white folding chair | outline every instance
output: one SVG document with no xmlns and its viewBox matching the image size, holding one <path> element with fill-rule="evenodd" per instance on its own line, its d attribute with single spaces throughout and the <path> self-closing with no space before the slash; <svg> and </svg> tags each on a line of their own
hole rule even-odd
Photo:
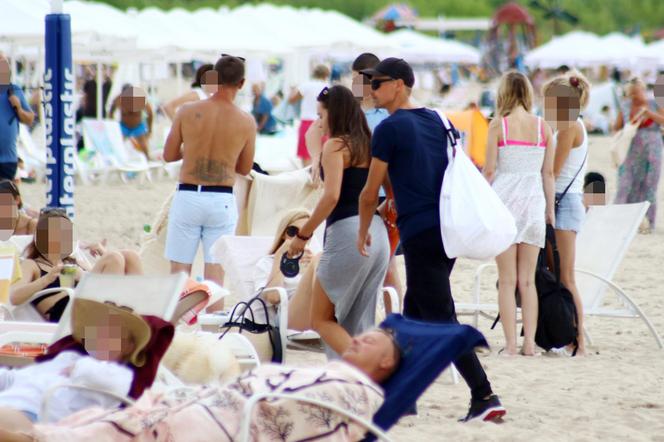
<svg viewBox="0 0 664 442">
<path fill-rule="evenodd" d="M 591 206 L 586 215 L 584 223 L 576 241 L 576 260 L 575 267 L 577 287 L 582 298 L 585 316 L 599 316 L 615 318 L 640 318 L 645 324 L 660 348 L 664 348 L 662 340 L 651 322 L 635 301 L 613 282 L 614 277 L 628 250 L 649 207 L 648 201 L 634 204 L 619 204 L 600 206 Z M 474 327 L 478 326 L 479 315 L 491 317 L 498 311 L 498 304 L 481 302 L 481 279 L 486 270 L 495 268 L 495 263 L 484 263 L 476 269 L 472 303 L 455 303 L 458 314 L 471 314 L 474 318 Z M 620 306 L 608 305 L 606 297 L 608 287 L 613 291 Z M 592 346 L 592 341 L 586 329 L 584 333 Z"/>
</svg>

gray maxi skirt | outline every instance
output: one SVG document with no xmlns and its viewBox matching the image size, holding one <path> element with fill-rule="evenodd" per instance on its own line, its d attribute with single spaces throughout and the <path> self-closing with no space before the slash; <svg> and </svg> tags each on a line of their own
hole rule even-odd
<svg viewBox="0 0 664 442">
<path fill-rule="evenodd" d="M 357 235 L 359 227 L 359 215 L 337 221 L 326 229 L 324 246 L 317 270 L 317 276 L 327 296 L 334 305 L 336 320 L 351 336 L 355 336 L 375 326 L 375 317 L 377 297 L 382 286 L 389 262 L 389 243 L 386 229 L 383 221 L 378 215 L 374 215 L 369 230 L 372 239 L 368 257 L 363 257 L 357 249 Z M 328 359 L 336 359 L 340 356 L 325 344 L 325 351 Z"/>
</svg>

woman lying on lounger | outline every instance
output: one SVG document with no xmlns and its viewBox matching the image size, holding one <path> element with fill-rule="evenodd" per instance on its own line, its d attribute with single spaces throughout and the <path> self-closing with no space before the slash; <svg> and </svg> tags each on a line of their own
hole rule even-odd
<svg viewBox="0 0 664 442">
<path fill-rule="evenodd" d="M 288 321 L 288 328 L 294 330 L 306 330 L 311 328 L 310 317 L 310 302 L 312 297 L 313 283 L 318 260 L 318 256 L 313 256 L 310 250 L 306 249 L 299 263 L 301 271 L 294 277 L 286 277 L 281 271 L 280 266 L 281 258 L 288 249 L 292 240 L 310 217 L 310 212 L 304 209 L 293 209 L 285 214 L 279 224 L 275 238 L 268 255 L 261 258 L 256 264 L 253 276 L 255 293 L 265 287 L 281 287 L 285 289 L 289 298 Z M 278 292 L 274 290 L 267 290 L 262 292 L 263 299 L 273 306 L 279 305 L 280 300 Z M 255 322 L 264 324 L 264 318 L 260 311 L 254 311 Z M 276 313 L 276 307 L 271 307 L 269 312 L 271 325 Z"/>
<path fill-rule="evenodd" d="M 223 386 L 178 389 L 159 394 L 148 393 L 139 400 L 139 404 L 119 410 L 86 409 L 55 425 L 33 424 L 26 418 L 3 422 L 0 413 L 0 427 L 0 441 L 51 441 L 86 442 L 90 440 L 137 441 L 149 441 L 168 440 L 177 442 L 195 440 L 224 441 L 239 440 L 240 425 L 244 415 L 244 405 L 252 395 L 266 393 L 284 394 L 284 398 L 265 402 L 254 408 L 251 417 L 251 440 L 361 440 L 366 432 L 362 427 L 331 411 L 288 399 L 292 395 L 320 398 L 369 421 L 383 402 L 383 391 L 379 384 L 387 380 L 398 368 L 400 357 L 399 349 L 387 332 L 376 329 L 355 337 L 339 360 L 318 367 L 298 368 L 272 364 L 265 364 L 241 375 L 235 380 Z"/>
<path fill-rule="evenodd" d="M 71 256 L 73 246 L 72 223 L 62 208 L 46 208 L 40 214 L 33 243 L 28 246 L 24 254 L 25 258 L 21 264 L 22 278 L 10 287 L 10 302 L 14 305 L 24 304 L 36 293 L 45 289 L 65 286 L 74 287 L 86 271 L 107 274 L 143 274 L 139 256 L 133 251 L 106 251 L 101 243 L 90 246 L 91 255 L 99 257 L 91 268 L 87 268 Z M 48 322 L 58 322 L 69 300 L 68 296 L 64 291 L 42 295 L 30 302 Z M 67 269 L 63 272 L 66 265 Z"/>
<path fill-rule="evenodd" d="M 130 393 L 135 374 L 129 366 L 144 363 L 151 332 L 149 324 L 140 316 L 126 309 L 111 304 L 76 298 L 72 314 L 72 338 L 83 346 L 88 355 L 72 350 L 62 351 L 50 360 L 35 363 L 19 369 L 0 369 L 0 428 L 20 428 L 32 422 L 55 422 L 81 410 L 93 406 L 112 408 L 119 406 L 120 401 L 102 391 L 126 398 Z M 52 395 L 46 410 L 47 415 L 41 415 L 43 399 L 53 387 L 61 384 L 74 385 L 96 389 L 92 391 L 70 388 L 63 388 Z"/>
</svg>

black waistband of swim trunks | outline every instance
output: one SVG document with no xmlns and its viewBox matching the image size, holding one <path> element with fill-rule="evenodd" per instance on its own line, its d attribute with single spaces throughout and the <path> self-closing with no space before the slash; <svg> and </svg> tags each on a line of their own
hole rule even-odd
<svg viewBox="0 0 664 442">
<path fill-rule="evenodd" d="M 230 186 L 208 185 L 210 186 L 202 185 L 189 184 L 185 183 L 180 183 L 178 186 L 178 190 L 181 191 L 209 192 L 224 193 L 233 193 L 233 188 Z"/>
</svg>

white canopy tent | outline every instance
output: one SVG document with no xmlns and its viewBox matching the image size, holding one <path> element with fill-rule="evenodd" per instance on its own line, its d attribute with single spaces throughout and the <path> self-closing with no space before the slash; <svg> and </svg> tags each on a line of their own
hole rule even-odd
<svg viewBox="0 0 664 442">
<path fill-rule="evenodd" d="M 605 36 L 601 39 L 606 51 L 608 52 L 612 59 L 611 64 L 620 68 L 625 68 L 635 70 L 644 70 L 657 68 L 658 58 L 648 50 L 641 37 L 629 37 L 621 33 L 612 33 Z"/>
<path fill-rule="evenodd" d="M 459 42 L 432 37 L 415 31 L 403 29 L 389 34 L 388 37 L 398 48 L 398 55 L 411 63 L 448 63 L 471 64 L 478 64 L 481 57 L 479 51 L 475 48 L 469 45 Z"/>
<path fill-rule="evenodd" d="M 646 48 L 647 53 L 656 58 L 659 69 L 664 69 L 664 39 L 663 39 L 650 44 Z"/>
<path fill-rule="evenodd" d="M 574 31 L 559 37 L 555 37 L 549 42 L 529 52 L 524 59 L 529 68 L 537 68 L 552 69 L 564 64 L 571 67 L 586 68 L 604 65 L 637 71 L 645 71 L 651 69 L 655 69 L 664 55 L 656 53 L 656 49 L 651 49 L 645 45 L 640 37 L 630 37 L 620 33 L 612 33 L 602 37 L 586 32 Z"/>
<path fill-rule="evenodd" d="M 600 37 L 591 33 L 578 31 L 574 31 L 559 37 L 556 37 L 547 43 L 534 49 L 527 54 L 525 58 L 525 63 L 531 68 L 554 69 L 562 65 L 567 65 L 571 67 L 584 68 L 612 63 L 612 58 L 609 50 L 607 50 Z"/>
</svg>

